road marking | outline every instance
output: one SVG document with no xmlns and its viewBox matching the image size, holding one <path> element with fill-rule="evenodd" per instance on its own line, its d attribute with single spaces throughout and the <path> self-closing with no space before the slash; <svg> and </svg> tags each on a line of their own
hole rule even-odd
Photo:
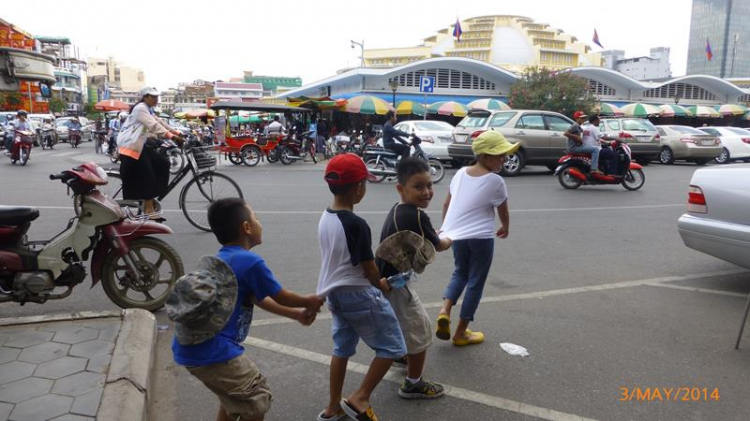
<svg viewBox="0 0 750 421">
<path fill-rule="evenodd" d="M 673 286 L 662 285 L 669 282 L 674 282 L 697 279 L 750 273 L 750 271 L 743 269 L 728 270 L 677 276 L 663 277 L 612 283 L 608 284 L 569 288 L 503 296 L 483 297 L 480 302 L 481 304 L 503 302 L 519 300 L 538 299 L 549 297 L 567 295 L 588 292 L 612 290 L 646 285 L 653 286 L 671 287 Z M 253 320 L 253 326 L 264 326 L 295 323 L 297 322 L 287 318 L 276 317 L 272 318 Z M 440 302 L 422 303 L 426 309 L 441 308 L 444 302 Z M 316 320 L 325 320 L 332 319 L 330 313 L 321 313 Z M 733 297 L 735 293 L 727 293 L 723 295 L 732 294 Z M 738 294 L 742 297 L 746 297 L 746 295 Z"/>
<path fill-rule="evenodd" d="M 562 421 L 592 421 L 594 420 L 577 415 L 562 412 L 500 397 L 444 384 L 445 390 L 445 395 L 459 399 L 480 404 L 499 409 L 547 420 Z M 248 337 L 243 343 L 247 345 L 309 361 L 323 365 L 330 366 L 330 356 L 283 344 L 252 337 Z M 369 370 L 369 366 L 355 362 L 349 361 L 347 371 L 354 372 L 364 375 Z M 400 385 L 403 381 L 403 375 L 397 374 L 395 370 L 391 370 L 385 376 L 383 380 Z"/>
<path fill-rule="evenodd" d="M 738 293 L 734 292 L 711 289 L 702 288 L 686 286 L 679 285 L 657 284 L 645 284 L 651 286 L 685 291 L 694 292 L 705 293 L 726 296 L 738 297 L 743 299 L 749 296 L 746 294 Z"/>
<path fill-rule="evenodd" d="M 76 154 L 80 154 L 80 151 L 71 151 L 69 152 L 57 153 L 49 156 L 53 157 L 61 157 L 68 156 Z"/>
</svg>

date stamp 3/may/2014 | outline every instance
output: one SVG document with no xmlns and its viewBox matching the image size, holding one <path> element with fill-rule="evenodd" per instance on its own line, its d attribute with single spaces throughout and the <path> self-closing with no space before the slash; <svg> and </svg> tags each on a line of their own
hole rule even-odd
<svg viewBox="0 0 750 421">
<path fill-rule="evenodd" d="M 622 402 L 720 402 L 720 397 L 719 388 L 681 387 L 619 387 L 618 400 Z"/>
</svg>

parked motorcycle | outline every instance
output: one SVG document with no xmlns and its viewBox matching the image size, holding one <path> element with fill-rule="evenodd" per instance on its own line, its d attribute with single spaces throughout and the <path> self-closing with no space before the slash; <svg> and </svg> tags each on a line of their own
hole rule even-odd
<svg viewBox="0 0 750 421">
<path fill-rule="evenodd" d="M 69 141 L 70 145 L 74 148 L 76 148 L 80 145 L 82 137 L 82 133 L 80 129 L 71 128 L 70 130 L 69 128 Z"/>
<path fill-rule="evenodd" d="M 14 164 L 19 161 L 22 166 L 25 166 L 29 159 L 33 143 L 33 132 L 16 129 L 14 135 L 14 140 L 12 146 L 10 155 L 11 163 Z"/>
<path fill-rule="evenodd" d="M 278 146 L 275 154 L 275 158 L 279 159 L 283 164 L 287 165 L 300 160 L 306 160 L 309 156 L 315 164 L 317 162 L 316 151 L 315 146 L 315 142 L 311 135 L 315 131 L 309 131 L 298 133 L 292 131 Z"/>
<path fill-rule="evenodd" d="M 625 189 L 633 191 L 640 189 L 645 184 L 645 175 L 640 164 L 631 161 L 632 156 L 629 146 L 625 143 L 615 140 L 608 144 L 604 144 L 603 148 L 611 148 L 617 155 L 616 165 L 617 169 L 612 174 L 598 173 L 591 173 L 591 155 L 570 153 L 559 159 L 555 173 L 561 185 L 566 189 L 576 189 L 582 185 L 617 184 L 621 184 Z M 601 168 L 602 160 L 599 161 Z"/>
<path fill-rule="evenodd" d="M 397 177 L 396 167 L 399 159 L 399 155 L 392 151 L 376 146 L 368 146 L 364 151 L 363 158 L 370 173 L 377 178 L 371 182 L 380 183 L 386 179 L 391 180 Z M 413 151 L 411 155 L 419 158 L 427 162 L 430 169 L 430 175 L 433 183 L 438 183 L 444 178 L 445 172 L 443 164 L 438 160 L 431 157 L 424 152 L 420 145 L 421 139 L 413 134 L 411 144 Z"/>
<path fill-rule="evenodd" d="M 71 218 L 63 232 L 46 241 L 27 241 L 26 236 L 32 221 L 38 218 L 39 210 L 29 207 L 0 207 L 0 302 L 17 302 L 22 305 L 28 302 L 43 303 L 50 299 L 61 299 L 70 295 L 74 287 L 84 281 L 87 273 L 85 263 L 90 259 L 92 286 L 101 281 L 105 294 L 117 305 L 123 308 L 137 308 L 155 310 L 163 306 L 174 284 L 184 271 L 180 256 L 169 244 L 149 235 L 173 233 L 169 227 L 125 212 L 118 204 L 99 191 L 98 187 L 107 184 L 107 176 L 102 168 L 91 162 L 58 174 L 49 175 L 51 180 L 59 180 L 73 192 L 75 217 Z M 67 289 L 60 293 L 54 293 L 58 287 Z"/>
</svg>

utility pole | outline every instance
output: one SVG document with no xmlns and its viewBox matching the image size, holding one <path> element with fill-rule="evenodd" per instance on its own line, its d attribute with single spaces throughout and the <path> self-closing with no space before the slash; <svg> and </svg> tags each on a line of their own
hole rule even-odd
<svg viewBox="0 0 750 421">
<path fill-rule="evenodd" d="M 732 58 L 730 70 L 730 77 L 734 77 L 734 69 L 735 59 L 738 41 L 739 33 L 735 33 L 734 36 L 734 41 L 733 45 Z"/>
<path fill-rule="evenodd" d="M 355 44 L 356 45 L 360 47 L 361 54 L 360 57 L 361 61 L 360 63 L 360 67 L 365 67 L 364 50 L 364 40 L 360 41 L 362 42 L 357 42 L 353 40 L 351 40 L 351 49 L 355 48 Z"/>
</svg>

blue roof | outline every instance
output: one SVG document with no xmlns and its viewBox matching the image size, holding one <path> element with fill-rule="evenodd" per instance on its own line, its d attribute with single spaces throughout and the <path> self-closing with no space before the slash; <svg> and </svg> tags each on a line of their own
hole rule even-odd
<svg viewBox="0 0 750 421">
<path fill-rule="evenodd" d="M 426 97 L 422 94 L 401 94 L 396 91 L 396 102 L 405 101 L 412 101 L 416 103 L 423 103 L 430 104 L 443 101 L 454 101 L 465 105 L 475 100 L 489 98 L 486 96 L 442 95 L 432 95 L 428 94 Z M 336 99 L 342 98 L 346 100 L 355 96 L 364 95 L 375 96 L 389 103 L 393 100 L 393 93 L 354 92 L 335 96 Z M 492 97 L 489 97 L 507 103 L 507 98 L 503 96 L 501 97 L 496 96 Z"/>
</svg>

